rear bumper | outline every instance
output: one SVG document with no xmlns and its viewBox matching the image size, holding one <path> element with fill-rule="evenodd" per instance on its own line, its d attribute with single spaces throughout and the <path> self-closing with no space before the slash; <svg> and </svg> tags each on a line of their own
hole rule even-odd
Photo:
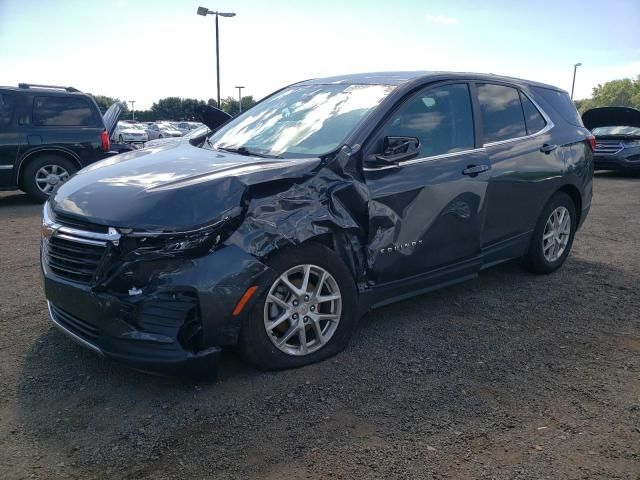
<svg viewBox="0 0 640 480">
<path fill-rule="evenodd" d="M 609 170 L 640 171 L 640 147 L 632 150 L 626 149 L 621 153 L 614 155 L 598 155 L 594 156 L 594 166 L 596 170 Z"/>
</svg>

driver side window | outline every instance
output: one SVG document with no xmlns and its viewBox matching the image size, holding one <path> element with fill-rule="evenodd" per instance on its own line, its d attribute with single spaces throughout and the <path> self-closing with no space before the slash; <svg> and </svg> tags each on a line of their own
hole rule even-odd
<svg viewBox="0 0 640 480">
<path fill-rule="evenodd" d="M 469 90 L 467 83 L 446 85 L 439 87 L 426 89 L 413 96 L 408 100 L 396 111 L 383 129 L 382 135 L 386 137 L 415 137 L 419 139 L 421 146 L 419 156 L 424 157 L 434 156 L 459 151 L 474 149 L 474 131 L 471 102 Z"/>
</svg>

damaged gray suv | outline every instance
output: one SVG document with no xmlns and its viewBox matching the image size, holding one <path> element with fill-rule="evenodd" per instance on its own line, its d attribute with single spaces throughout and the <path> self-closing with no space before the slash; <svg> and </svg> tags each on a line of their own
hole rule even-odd
<svg viewBox="0 0 640 480">
<path fill-rule="evenodd" d="M 477 276 L 482 269 L 519 257 L 533 273 L 550 273 L 562 265 L 591 204 L 594 141 L 565 92 L 551 86 L 506 77 L 461 73 L 400 72 L 351 75 L 306 81 L 281 89 L 220 127 L 225 115 L 210 115 L 211 135 L 122 154 L 87 167 L 59 187 L 44 208 L 42 256 L 45 292 L 52 321 L 60 330 L 92 351 L 143 370 L 195 376 L 214 376 L 221 347 L 238 344 L 248 361 L 261 368 L 276 369 L 300 366 L 332 356 L 346 346 L 359 318 L 370 309 Z"/>
</svg>

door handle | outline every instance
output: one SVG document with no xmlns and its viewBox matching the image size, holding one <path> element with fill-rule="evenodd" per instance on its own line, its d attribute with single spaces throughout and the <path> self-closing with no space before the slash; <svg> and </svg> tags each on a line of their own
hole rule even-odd
<svg viewBox="0 0 640 480">
<path fill-rule="evenodd" d="M 488 171 L 490 167 L 489 166 L 485 164 L 480 164 L 482 165 L 470 165 L 461 172 L 465 175 L 474 176 L 475 176 L 483 172 Z"/>
<path fill-rule="evenodd" d="M 557 145 L 545 144 L 540 148 L 540 151 L 546 154 L 548 154 L 557 148 Z"/>
</svg>

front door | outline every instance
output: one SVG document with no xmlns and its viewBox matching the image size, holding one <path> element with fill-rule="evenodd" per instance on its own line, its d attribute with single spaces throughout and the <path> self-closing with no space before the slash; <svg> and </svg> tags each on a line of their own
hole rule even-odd
<svg viewBox="0 0 640 480">
<path fill-rule="evenodd" d="M 0 188 L 12 187 L 15 174 L 15 165 L 21 145 L 23 141 L 16 119 L 18 96 L 8 93 L 0 93 Z"/>
<path fill-rule="evenodd" d="M 370 277 L 379 284 L 407 278 L 457 265 L 458 276 L 476 272 L 479 267 L 480 240 L 484 214 L 484 201 L 490 164 L 485 150 L 476 146 L 470 89 L 467 83 L 450 83 L 426 88 L 408 97 L 395 111 L 380 129 L 364 152 L 366 159 L 382 150 L 385 137 L 417 137 L 420 142 L 420 150 L 416 158 L 399 162 L 396 166 L 376 167 L 365 166 L 365 176 L 370 195 L 369 208 L 368 268 Z"/>
</svg>

